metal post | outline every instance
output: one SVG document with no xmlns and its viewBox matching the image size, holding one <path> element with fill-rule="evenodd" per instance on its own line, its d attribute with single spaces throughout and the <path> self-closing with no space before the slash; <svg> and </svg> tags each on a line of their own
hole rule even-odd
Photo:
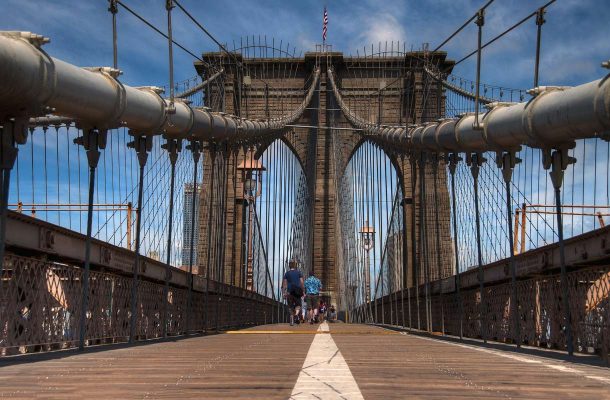
<svg viewBox="0 0 610 400">
<path fill-rule="evenodd" d="M 521 253 L 525 252 L 526 246 L 526 236 L 527 214 L 527 204 L 523 202 L 522 206 L 521 215 L 521 234 L 520 253 Z"/>
<path fill-rule="evenodd" d="M 246 289 L 251 291 L 255 291 L 254 282 L 253 259 L 253 244 L 254 234 L 253 230 L 254 228 L 253 224 L 254 214 L 254 196 L 249 193 L 247 201 L 248 218 L 247 239 L 246 269 Z"/>
<path fill-rule="evenodd" d="M 443 289 L 442 285 L 443 277 L 441 254 L 440 233 L 438 193 L 438 186 L 437 182 L 438 178 L 438 171 L 440 159 L 437 155 L 434 158 L 434 196 L 435 218 L 435 223 L 436 257 L 438 272 L 438 280 L 441 284 L 440 285 L 439 299 L 441 310 L 440 321 L 441 319 L 441 334 L 445 335 L 445 328 L 443 294 Z"/>
<path fill-rule="evenodd" d="M 174 202 L 175 180 L 175 169 L 179 151 L 181 150 L 182 140 L 167 139 L 167 142 L 162 147 L 168 151 L 171 168 L 169 204 L 168 231 L 167 243 L 166 266 L 163 297 L 162 332 L 164 338 L 167 337 L 167 332 L 168 318 L 167 320 L 168 308 L 169 282 L 171 272 L 171 268 L 172 238 L 173 222 Z"/>
<path fill-rule="evenodd" d="M 221 283 L 220 289 L 217 293 L 218 299 L 216 303 L 215 322 L 216 320 L 216 332 L 220 331 L 219 321 L 220 305 L 223 300 L 223 296 L 225 287 L 224 270 L 224 253 L 226 242 L 225 240 L 226 232 L 225 228 L 226 224 L 226 200 L 228 188 L 228 161 L 230 157 L 228 147 L 225 143 L 221 151 L 222 163 L 222 175 L 220 175 L 222 192 L 219 194 L 220 198 L 220 206 L 219 210 L 221 213 L 218 217 L 219 220 L 218 227 L 221 236 L 217 241 L 217 282 Z"/>
<path fill-rule="evenodd" d="M 412 253 L 412 261 L 414 273 L 414 281 L 416 302 L 417 320 L 417 329 L 421 330 L 420 306 L 419 289 L 419 278 L 420 270 L 418 264 L 416 236 L 416 198 L 415 191 L 416 193 L 417 174 L 416 155 L 412 154 L 411 157 L 411 168 L 412 190 L 412 203 L 411 212 L 412 218 L 411 231 Z"/>
<path fill-rule="evenodd" d="M 567 269 L 565 261 L 565 248 L 563 230 L 562 214 L 561 195 L 561 187 L 563 180 L 564 172 L 568 165 L 575 163 L 576 159 L 568 155 L 568 148 L 561 148 L 553 151 L 546 149 L 543 150 L 543 163 L 545 169 L 550 169 L 550 176 L 554 187 L 558 230 L 558 239 L 560 256 L 561 278 L 562 302 L 563 314 L 568 354 L 572 356 L 574 351 L 573 336 L 571 325 L 571 318 L 569 296 L 569 290 L 567 278 Z"/>
<path fill-rule="evenodd" d="M 127 205 L 126 227 L 126 246 L 128 250 L 132 250 L 132 228 L 133 206 L 131 202 L 128 202 Z"/>
<path fill-rule="evenodd" d="M 209 195 L 210 199 L 208 215 L 208 224 L 207 228 L 208 236 L 207 240 L 208 244 L 206 262 L 206 287 L 205 294 L 204 317 L 204 333 L 207 334 L 208 324 L 207 317 L 208 319 L 209 297 L 210 267 L 211 249 L 210 233 L 212 229 L 212 218 L 214 195 L 214 181 L 215 176 L 214 172 L 215 168 L 216 146 L 212 144 L 209 148 L 211 168 L 210 175 L 210 186 Z"/>
<path fill-rule="evenodd" d="M 478 152 L 467 156 L 467 161 L 471 168 L 473 179 L 475 210 L 476 238 L 477 242 L 478 274 L 480 297 L 480 334 L 485 344 L 487 341 L 486 331 L 487 327 L 486 312 L 484 290 L 484 276 L 482 256 L 480 222 L 479 197 L 478 180 L 480 168 L 486 160 Z"/>
<path fill-rule="evenodd" d="M 373 313 L 372 305 L 373 301 L 370 297 L 370 250 L 365 249 L 366 258 L 365 273 L 365 280 L 368 279 L 365 283 L 365 287 L 367 291 L 365 299 L 368 303 L 369 307 L 369 322 L 373 322 L 377 322 L 377 312 L 376 301 L 375 304 L 375 312 Z M 374 317 L 374 321 L 373 320 Z"/>
<path fill-rule="evenodd" d="M 458 300 L 459 335 L 460 340 L 463 340 L 463 303 L 461 295 L 460 268 L 459 270 L 459 249 L 457 225 L 456 203 L 455 184 L 455 176 L 457 164 L 461 159 L 457 153 L 451 153 L 449 156 L 449 169 L 451 177 L 452 211 L 452 215 L 454 235 L 455 263 L 456 270 L 455 273 L 456 293 Z"/>
<path fill-rule="evenodd" d="M 535 65 L 534 78 L 534 88 L 538 87 L 539 83 L 539 73 L 540 55 L 541 41 L 542 25 L 546 22 L 544 18 L 545 10 L 544 8 L 540 8 L 537 12 L 536 19 L 537 30 L 536 51 Z"/>
<path fill-rule="evenodd" d="M 27 119 L 23 121 L 23 125 L 19 126 L 13 121 L 3 121 L 3 127 L 0 127 L 0 165 L 1 169 L 0 174 L 0 270 L 0 283 L 4 277 L 4 261 L 5 247 L 6 225 L 10 184 L 10 175 L 16 159 L 18 152 L 15 133 L 18 133 L 24 143 L 27 138 Z M 0 298 L 3 298 L 3 284 L 0 284 Z"/>
<path fill-rule="evenodd" d="M 28 117 L 21 118 L 12 118 L 2 122 L 2 127 L 0 127 L 0 165 L 1 169 L 0 176 L 0 275 L 0 282 L 3 279 L 6 231 L 6 225 L 10 184 L 10 175 L 18 154 L 17 144 L 26 144 L 27 136 Z M 0 298 L 3 298 L 3 285 L 0 283 Z"/>
<path fill-rule="evenodd" d="M 166 0 L 167 19 L 168 35 L 168 50 L 169 72 L 169 76 L 170 102 L 166 108 L 167 114 L 173 114 L 176 112 L 174 104 L 174 84 L 173 61 L 173 41 L 172 24 L 171 11 L 175 6 L 172 0 Z"/>
<path fill-rule="evenodd" d="M 513 241 L 514 245 L 513 254 L 517 255 L 517 248 L 519 243 L 518 239 L 519 223 L 520 210 L 518 207 L 515 211 L 514 224 Z"/>
<path fill-rule="evenodd" d="M 134 148 L 137 154 L 140 168 L 139 173 L 138 206 L 136 210 L 136 231 L 135 258 L 133 270 L 133 277 L 131 295 L 131 307 L 130 330 L 129 343 L 133 343 L 136 334 L 138 294 L 138 286 L 140 263 L 141 229 L 141 223 L 142 221 L 141 214 L 143 207 L 143 198 L 144 170 L 147 160 L 148 154 L 152 149 L 152 136 L 141 136 L 137 135 L 132 142 L 128 143 L 128 147 Z"/>
<path fill-rule="evenodd" d="M 109 6 L 108 10 L 112 15 L 113 42 L 113 68 L 118 70 L 118 60 L 117 29 L 117 17 L 118 9 L 117 0 L 109 0 Z"/>
<path fill-rule="evenodd" d="M 406 286 L 407 292 L 407 299 L 409 328 L 412 328 L 411 298 L 410 293 L 409 279 L 408 272 L 408 237 L 406 209 L 409 204 L 413 204 L 412 198 L 403 198 L 402 202 L 403 208 L 403 244 L 402 242 L 403 252 L 402 260 L 403 268 L 403 275 L 402 279 L 403 283 L 402 299 L 403 303 L 403 327 L 405 327 L 404 318 L 404 289 Z"/>
<path fill-rule="evenodd" d="M 92 232 L 93 208 L 95 181 L 95 174 L 100 156 L 100 149 L 105 148 L 106 140 L 106 131 L 99 131 L 95 129 L 83 130 L 83 134 L 81 137 L 74 139 L 74 143 L 81 145 L 86 149 L 87 158 L 89 167 L 89 179 L 87 223 L 87 232 L 85 246 L 85 262 L 82 283 L 81 306 L 79 329 L 79 351 L 84 349 L 86 333 L 86 316 L 88 307 L 89 293 L 89 280 Z"/>
<path fill-rule="evenodd" d="M 502 168 L 502 172 L 505 183 L 508 234 L 509 244 L 509 267 L 511 275 L 511 297 L 510 301 L 512 320 L 514 332 L 514 337 L 513 339 L 518 349 L 521 345 L 521 332 L 519 310 L 516 282 L 516 270 L 514 248 L 513 228 L 512 223 L 513 223 L 511 202 L 512 200 L 510 188 L 513 170 L 516 164 L 522 161 L 516 157 L 514 151 L 498 154 L 497 165 Z"/>
<path fill-rule="evenodd" d="M 247 261 L 248 251 L 247 247 L 248 243 L 247 233 L 248 222 L 247 224 L 248 218 L 247 216 L 248 212 L 248 200 L 244 197 L 242 200 L 243 207 L 242 216 L 242 236 L 241 245 L 242 249 L 241 272 L 241 281 L 240 286 L 248 290 L 247 279 L 248 259 Z"/>
<path fill-rule="evenodd" d="M 427 247 L 426 212 L 426 199 L 425 170 L 427 159 L 427 154 L 422 152 L 420 156 L 420 236 L 420 261 L 422 261 L 424 273 L 425 285 L 426 328 L 428 332 L 432 331 L 431 305 L 429 261 L 427 255 L 428 245 Z"/>
<path fill-rule="evenodd" d="M 188 282 L 187 303 L 185 323 L 185 329 L 187 335 L 189 332 L 190 319 L 192 308 L 193 276 L 194 254 L 195 221 L 196 209 L 196 203 L 198 192 L 197 180 L 198 178 L 198 165 L 201 153 L 200 152 L 201 145 L 198 141 L 194 140 L 188 144 L 187 149 L 191 150 L 194 168 L 193 173 L 193 186 L 191 202 L 191 216 L 190 227 L 191 233 L 189 246 L 189 267 Z M 209 259 L 208 261 L 208 269 L 209 267 Z"/>
</svg>

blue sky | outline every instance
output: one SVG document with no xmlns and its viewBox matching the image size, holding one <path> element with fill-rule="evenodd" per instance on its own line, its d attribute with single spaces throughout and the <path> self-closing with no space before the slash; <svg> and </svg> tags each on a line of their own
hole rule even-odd
<svg viewBox="0 0 610 400">
<path fill-rule="evenodd" d="M 329 14 L 328 42 L 334 49 L 350 54 L 366 45 L 393 40 L 418 48 L 426 41 L 433 48 L 458 27 L 483 4 L 483 0 L 401 0 L 325 1 L 319 0 L 291 1 L 225 1 L 221 2 L 182 0 L 182 4 L 222 42 L 230 44 L 247 35 L 267 35 L 297 47 L 297 52 L 311 50 L 321 39 L 322 10 L 326 2 Z M 0 29 L 33 31 L 50 37 L 52 41 L 46 48 L 50 54 L 81 66 L 112 65 L 111 19 L 106 0 L 4 0 L 0 21 Z M 559 0 L 549 8 L 543 30 L 541 84 L 572 85 L 599 78 L 605 74 L 599 63 L 610 58 L 610 3 L 606 0 Z M 119 67 L 124 71 L 123 82 L 135 85 L 164 85 L 167 81 L 167 42 L 121 8 L 118 17 L 119 47 Z M 532 84 L 535 37 L 535 25 L 533 19 L 484 51 L 483 82 L 517 88 L 529 88 Z M 496 0 L 488 9 L 484 40 L 494 36 L 546 2 L 542 0 Z M 196 54 L 215 49 L 214 44 L 197 29 L 179 10 L 174 10 L 174 34 L 176 39 Z M 165 0 L 125 0 L 126 4 L 164 30 L 166 25 Z M 476 43 L 476 27 L 472 24 L 445 47 L 452 59 L 458 59 L 473 50 Z M 176 49 L 175 80 L 181 80 L 193 76 L 192 57 Z M 475 78 L 474 58 L 458 67 L 455 74 L 467 78 Z"/>
</svg>

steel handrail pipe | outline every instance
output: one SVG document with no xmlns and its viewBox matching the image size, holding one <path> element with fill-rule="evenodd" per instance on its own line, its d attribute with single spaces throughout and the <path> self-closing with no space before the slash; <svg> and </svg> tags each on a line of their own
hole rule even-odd
<svg viewBox="0 0 610 400">
<path fill-rule="evenodd" d="M 314 78 L 305 98 L 301 105 L 287 115 L 267 120 L 249 120 L 223 113 L 213 112 L 206 108 L 192 108 L 185 99 L 175 99 L 175 112 L 170 114 L 166 112 L 170 101 L 161 97 L 162 90 L 155 87 L 131 87 L 116 80 L 120 72 L 109 67 L 81 68 L 50 56 L 40 48 L 48 39 L 26 32 L 0 32 L 0 119 L 12 118 L 18 115 L 41 115 L 43 110 L 64 118 L 73 118 L 83 127 L 107 129 L 123 126 L 128 127 L 131 133 L 137 135 L 147 135 L 164 134 L 167 139 L 191 139 L 205 141 L 252 140 L 282 133 L 287 124 L 291 124 L 299 118 L 312 99 L 319 76 L 319 69 L 314 72 Z"/>
<path fill-rule="evenodd" d="M 76 121 L 72 118 L 54 115 L 49 115 L 45 116 L 35 117 L 29 119 L 29 126 L 40 126 L 61 125 L 63 124 L 68 125 L 73 123 Z M 193 87 L 185 91 L 175 95 L 176 98 L 186 98 L 194 94 L 209 84 L 213 82 L 224 73 L 224 69 L 221 70 L 210 76 L 209 78 Z"/>
<path fill-rule="evenodd" d="M 497 102 L 488 104 L 488 111 L 480 116 L 479 126 L 483 129 L 475 129 L 475 113 L 467 113 L 458 118 L 445 119 L 429 123 L 410 126 L 379 126 L 359 117 L 346 105 L 336 84 L 332 69 L 328 69 L 328 75 L 332 90 L 344 115 L 351 125 L 373 139 L 405 151 L 416 150 L 440 153 L 460 152 L 469 153 L 491 151 L 516 151 L 523 145 L 544 149 L 570 147 L 576 140 L 589 138 L 600 137 L 607 140 L 610 136 L 610 76 L 574 87 L 539 87 L 531 90 L 532 100 L 520 103 L 509 103 Z"/>
</svg>

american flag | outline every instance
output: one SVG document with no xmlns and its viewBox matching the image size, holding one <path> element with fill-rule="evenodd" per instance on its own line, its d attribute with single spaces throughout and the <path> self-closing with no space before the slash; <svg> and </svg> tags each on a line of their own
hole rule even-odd
<svg viewBox="0 0 610 400">
<path fill-rule="evenodd" d="M 323 41 L 325 41 L 327 36 L 327 29 L 328 19 L 328 15 L 326 7 L 324 7 L 323 22 L 323 28 L 322 33 Z"/>
</svg>

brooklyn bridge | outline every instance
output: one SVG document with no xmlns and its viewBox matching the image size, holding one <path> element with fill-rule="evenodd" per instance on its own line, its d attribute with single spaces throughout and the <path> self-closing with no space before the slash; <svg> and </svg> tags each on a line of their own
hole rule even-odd
<svg viewBox="0 0 610 400">
<path fill-rule="evenodd" d="M 60 40 L 75 53 L 84 40 L 75 36 L 46 37 L 44 25 L 0 32 L 0 396 L 12 398 L 280 398 L 308 399 L 415 398 L 610 398 L 610 78 L 608 58 L 596 60 L 595 79 L 566 87 L 541 73 L 546 24 L 560 3 L 521 2 L 496 36 L 487 35 L 495 1 L 464 8 L 459 23 L 418 46 L 385 39 L 350 52 L 336 48 L 326 36 L 328 17 L 324 7 L 323 40 L 302 51 L 285 41 L 260 34 L 229 42 L 202 22 L 218 17 L 185 0 L 143 2 L 102 0 L 104 31 L 112 43 L 106 65 L 92 67 L 85 58 L 54 54 L 47 43 Z M 136 87 L 121 69 L 127 20 L 164 43 L 160 64 L 168 80 Z M 488 47 L 505 41 L 527 29 L 533 62 L 529 87 L 509 87 L 512 67 L 507 65 L 502 84 L 483 81 L 483 71 L 493 56 Z M 326 322 L 294 325 L 283 280 L 291 264 L 306 278 L 312 274 L 321 280 L 320 301 L 327 305 Z M 183 44 L 180 34 L 194 30 L 208 47 L 200 53 Z M 444 49 L 462 37 L 473 50 L 458 55 Z M 176 78 L 182 57 L 190 57 L 192 79 Z M 15 6 L 2 11 L 16 17 L 24 11 Z M 468 61 L 467 77 L 455 70 Z M 162 24 L 148 17 L 162 14 Z"/>
</svg>

